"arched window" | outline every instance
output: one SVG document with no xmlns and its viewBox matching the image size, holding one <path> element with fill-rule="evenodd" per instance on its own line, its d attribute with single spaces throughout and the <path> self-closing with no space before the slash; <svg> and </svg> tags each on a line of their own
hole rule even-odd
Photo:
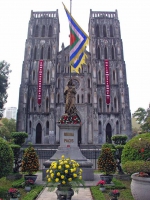
<svg viewBox="0 0 150 200">
<path fill-rule="evenodd" d="M 43 45 L 41 49 L 41 54 L 40 58 L 43 59 Z"/>
<path fill-rule="evenodd" d="M 88 88 L 90 88 L 90 79 L 88 77 Z"/>
<path fill-rule="evenodd" d="M 111 24 L 110 27 L 110 37 L 113 37 L 113 28 Z"/>
<path fill-rule="evenodd" d="M 88 94 L 88 103 L 90 103 L 90 94 Z"/>
<path fill-rule="evenodd" d="M 42 142 L 42 128 L 40 123 L 38 123 L 36 129 L 36 144 L 41 144 Z"/>
<path fill-rule="evenodd" d="M 38 37 L 39 28 L 38 25 L 36 25 L 35 30 L 35 37 Z"/>
<path fill-rule="evenodd" d="M 29 73 L 27 68 L 26 71 L 26 77 L 28 80 Z"/>
<path fill-rule="evenodd" d="M 77 96 L 77 103 L 79 103 L 79 93 Z"/>
<path fill-rule="evenodd" d="M 49 45 L 48 52 L 48 59 L 51 59 L 52 55 L 52 51 L 50 46 Z"/>
<path fill-rule="evenodd" d="M 35 70 L 33 70 L 33 83 L 35 80 Z"/>
<path fill-rule="evenodd" d="M 100 60 L 100 47 L 98 45 L 97 50 L 97 59 Z"/>
<path fill-rule="evenodd" d="M 49 121 L 47 121 L 46 124 L 46 135 L 49 135 Z"/>
<path fill-rule="evenodd" d="M 107 25 L 103 25 L 103 37 L 107 37 L 106 26 Z"/>
<path fill-rule="evenodd" d="M 100 97 L 99 102 L 100 113 L 101 111 L 102 113 L 102 99 Z"/>
<path fill-rule="evenodd" d="M 113 84 L 117 83 L 116 82 L 116 74 L 114 70 L 113 71 Z"/>
<path fill-rule="evenodd" d="M 115 58 L 114 49 L 113 45 L 111 49 L 112 56 L 112 60 L 116 59 Z"/>
<path fill-rule="evenodd" d="M 36 60 L 36 55 L 37 49 L 35 45 L 34 52 L 34 60 Z"/>
<path fill-rule="evenodd" d="M 114 99 L 114 110 L 116 111 L 117 110 L 117 106 L 116 97 Z"/>
<path fill-rule="evenodd" d="M 57 98 L 57 102 L 60 103 L 60 95 L 58 94 Z"/>
<path fill-rule="evenodd" d="M 82 93 L 81 100 L 82 98 L 82 103 L 84 103 L 84 95 Z"/>
<path fill-rule="evenodd" d="M 111 136 L 112 138 L 112 129 L 110 124 L 108 123 L 106 127 L 106 142 L 108 143 L 112 143 Z"/>
<path fill-rule="evenodd" d="M 119 134 L 119 122 L 117 120 L 116 125 L 116 134 Z"/>
<path fill-rule="evenodd" d="M 108 58 L 107 55 L 107 48 L 105 46 L 104 51 L 104 58 L 107 59 Z"/>
<path fill-rule="evenodd" d="M 95 31 L 96 37 L 99 37 L 100 33 L 99 35 L 99 25 L 96 25 Z"/>
<path fill-rule="evenodd" d="M 31 121 L 29 121 L 29 134 L 31 134 L 31 129 L 32 125 Z"/>
<path fill-rule="evenodd" d="M 110 109 L 108 104 L 107 107 L 107 112 L 109 112 L 109 108 Z"/>
<path fill-rule="evenodd" d="M 51 25 L 49 26 L 48 37 L 52 37 L 52 26 Z"/>
<path fill-rule="evenodd" d="M 49 83 L 50 79 L 50 74 L 48 69 L 47 74 L 47 83 Z"/>
<path fill-rule="evenodd" d="M 102 83 L 101 78 L 101 71 L 99 71 L 98 76 L 99 84 L 101 84 Z"/>
<path fill-rule="evenodd" d="M 45 37 L 45 25 L 43 25 L 42 28 L 42 32 L 41 37 Z"/>
</svg>

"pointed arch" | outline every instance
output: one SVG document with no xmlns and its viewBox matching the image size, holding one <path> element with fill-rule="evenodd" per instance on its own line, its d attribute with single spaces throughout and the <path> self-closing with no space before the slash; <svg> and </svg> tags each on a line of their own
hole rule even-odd
<svg viewBox="0 0 150 200">
<path fill-rule="evenodd" d="M 60 79 L 58 77 L 57 87 L 60 88 Z"/>
<path fill-rule="evenodd" d="M 36 127 L 36 144 L 41 144 L 42 142 L 42 127 L 40 123 L 38 123 Z"/>
<path fill-rule="evenodd" d="M 48 37 L 52 37 L 52 33 L 53 35 L 52 30 L 52 26 L 50 24 L 48 32 Z"/>
<path fill-rule="evenodd" d="M 96 37 L 99 37 L 100 36 L 99 31 L 99 25 L 96 25 L 95 32 Z"/>
<path fill-rule="evenodd" d="M 33 70 L 32 75 L 32 79 L 34 83 L 35 80 L 35 70 Z"/>
<path fill-rule="evenodd" d="M 46 124 L 46 135 L 49 135 L 49 121 L 47 121 Z"/>
<path fill-rule="evenodd" d="M 42 28 L 42 32 L 41 37 L 45 37 L 45 25 L 43 25 Z"/>
<path fill-rule="evenodd" d="M 34 110 L 34 98 L 32 96 L 30 104 L 30 111 L 33 112 Z"/>
<path fill-rule="evenodd" d="M 98 129 L 99 135 L 102 134 L 102 128 L 101 121 L 99 121 L 98 125 Z"/>
<path fill-rule="evenodd" d="M 88 96 L 88 103 L 91 103 L 91 97 L 89 93 Z"/>
<path fill-rule="evenodd" d="M 107 37 L 106 26 L 107 25 L 103 25 L 103 37 Z"/>
<path fill-rule="evenodd" d="M 117 71 L 113 70 L 113 84 L 117 83 L 116 82 L 116 72 Z"/>
<path fill-rule="evenodd" d="M 115 36 L 113 34 L 113 27 L 114 26 L 110 25 L 110 37 L 111 37 Z"/>
<path fill-rule="evenodd" d="M 38 25 L 36 25 L 35 30 L 35 37 L 38 37 L 39 29 Z"/>
<path fill-rule="evenodd" d="M 100 47 L 98 45 L 97 50 L 97 59 L 100 60 Z"/>
<path fill-rule="evenodd" d="M 84 95 L 82 93 L 81 100 L 82 98 L 82 103 L 84 103 Z"/>
<path fill-rule="evenodd" d="M 41 52 L 40 60 L 41 59 L 43 59 L 43 53 L 44 49 L 42 45 Z"/>
<path fill-rule="evenodd" d="M 112 60 L 116 59 L 115 58 L 115 54 L 114 47 L 112 45 L 111 52 L 112 56 Z"/>
<path fill-rule="evenodd" d="M 47 74 L 47 84 L 49 84 L 50 80 L 50 73 L 48 69 Z"/>
<path fill-rule="evenodd" d="M 90 82 L 90 78 L 88 78 L 88 88 L 90 88 L 91 87 Z"/>
<path fill-rule="evenodd" d="M 34 60 L 36 60 L 37 48 L 35 45 L 34 50 Z"/>
<path fill-rule="evenodd" d="M 104 52 L 104 58 L 107 59 L 108 58 L 107 53 L 107 47 L 105 45 Z"/>
<path fill-rule="evenodd" d="M 102 83 L 101 76 L 101 70 L 99 70 L 98 75 L 98 81 L 100 85 Z"/>
<path fill-rule="evenodd" d="M 111 136 L 112 138 L 112 129 L 110 124 L 109 122 L 106 126 L 106 142 L 108 143 L 112 143 Z"/>
<path fill-rule="evenodd" d="M 91 70 L 90 69 L 90 65 L 88 63 L 88 72 L 89 74 Z"/>
<path fill-rule="evenodd" d="M 49 45 L 48 50 L 48 54 L 47 58 L 50 60 L 52 57 L 52 49 Z"/>
</svg>

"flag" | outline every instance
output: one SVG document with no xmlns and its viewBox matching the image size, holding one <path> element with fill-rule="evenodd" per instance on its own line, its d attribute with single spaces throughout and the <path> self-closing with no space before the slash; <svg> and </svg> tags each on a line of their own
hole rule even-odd
<svg viewBox="0 0 150 200">
<path fill-rule="evenodd" d="M 84 61 L 86 56 L 84 51 L 89 42 L 89 36 L 84 32 L 71 15 L 63 3 L 69 22 L 70 32 L 70 57 L 71 71 L 76 71 L 78 73 L 79 68 L 81 68 L 81 64 L 85 63 L 85 61 Z"/>
</svg>

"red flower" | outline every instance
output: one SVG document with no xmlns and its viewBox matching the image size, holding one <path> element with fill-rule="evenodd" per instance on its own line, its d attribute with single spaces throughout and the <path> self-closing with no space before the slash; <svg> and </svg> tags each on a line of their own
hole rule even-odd
<svg viewBox="0 0 150 200">
<path fill-rule="evenodd" d="M 102 186 L 106 183 L 105 180 L 101 180 L 95 185 L 102 185 Z"/>
<path fill-rule="evenodd" d="M 145 151 L 143 147 L 141 150 L 141 154 L 142 153 Z"/>
</svg>

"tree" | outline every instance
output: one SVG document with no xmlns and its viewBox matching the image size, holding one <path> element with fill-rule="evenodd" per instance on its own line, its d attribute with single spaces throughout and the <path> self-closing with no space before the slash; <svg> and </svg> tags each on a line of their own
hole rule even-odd
<svg viewBox="0 0 150 200">
<path fill-rule="evenodd" d="M 0 137 L 7 139 L 5 140 L 9 140 L 13 137 L 11 137 L 11 133 L 16 131 L 16 120 L 12 119 L 2 118 L 0 122 Z"/>
<path fill-rule="evenodd" d="M 0 61 L 0 118 L 2 118 L 4 109 L 4 105 L 7 101 L 7 97 L 8 97 L 7 91 L 9 84 L 8 80 L 9 78 L 9 74 L 11 71 L 10 69 L 9 71 L 9 66 L 10 66 L 6 61 L 2 61 L 1 63 Z"/>
<path fill-rule="evenodd" d="M 150 132 L 150 108 L 147 109 L 147 110 L 143 108 L 139 107 L 133 114 L 133 116 L 136 120 L 139 125 L 140 123 L 140 128 L 141 128 L 143 132 Z"/>
</svg>

